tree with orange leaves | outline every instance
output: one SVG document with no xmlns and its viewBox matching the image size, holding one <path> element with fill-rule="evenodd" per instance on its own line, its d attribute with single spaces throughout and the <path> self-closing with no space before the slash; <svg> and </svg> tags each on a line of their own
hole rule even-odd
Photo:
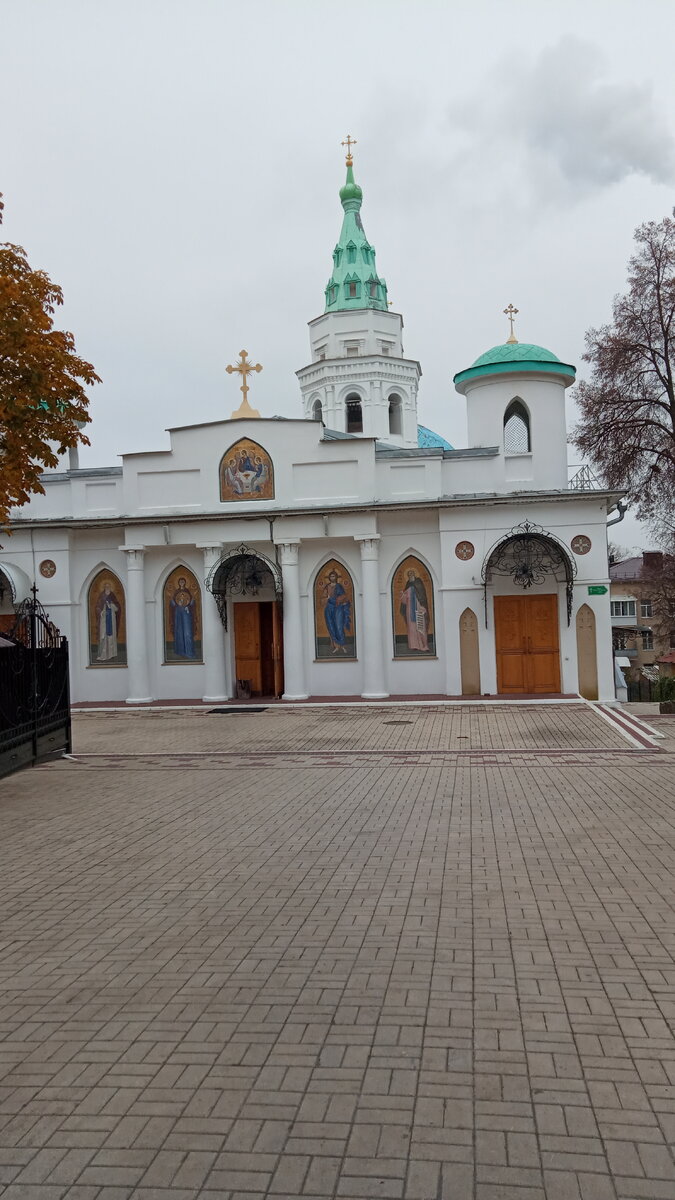
<svg viewBox="0 0 675 1200">
<path fill-rule="evenodd" d="M 63 303 L 62 291 L 43 271 L 31 269 L 23 248 L 9 243 L 0 244 L 0 528 L 6 528 L 11 507 L 24 505 L 33 493 L 44 493 L 40 477 L 44 469 L 58 465 L 58 456 L 77 444 L 89 444 L 81 429 L 89 420 L 86 387 L 100 381 L 92 365 L 76 355 L 73 334 L 53 328 L 54 309 Z"/>
</svg>

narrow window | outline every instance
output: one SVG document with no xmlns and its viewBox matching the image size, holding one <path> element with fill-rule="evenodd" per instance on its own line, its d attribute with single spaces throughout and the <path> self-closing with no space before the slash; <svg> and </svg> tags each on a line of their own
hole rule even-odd
<svg viewBox="0 0 675 1200">
<path fill-rule="evenodd" d="M 642 618 L 651 618 L 653 615 L 653 609 L 651 601 L 643 601 L 641 604 L 641 614 Z"/>
<path fill-rule="evenodd" d="M 351 433 L 363 433 L 362 407 L 360 397 L 353 395 L 347 398 L 346 405 L 346 432 Z"/>
<path fill-rule="evenodd" d="M 529 413 L 520 399 L 515 399 L 509 404 L 504 417 L 504 451 L 506 455 L 512 455 L 529 453 L 531 449 Z"/>
<path fill-rule="evenodd" d="M 347 248 L 347 260 L 350 264 L 355 262 L 356 258 L 356 246 L 352 243 L 350 243 Z"/>
<path fill-rule="evenodd" d="M 371 281 L 369 285 L 370 295 L 371 298 L 377 298 L 378 292 L 378 287 L 377 282 Z"/>
<path fill-rule="evenodd" d="M 349 291 L 348 293 L 350 298 L 353 298 L 357 296 L 357 286 L 355 282 L 349 282 Z"/>
<path fill-rule="evenodd" d="M 312 414 L 312 419 L 316 421 L 322 421 L 322 406 L 321 401 L 316 399 L 313 405 Z"/>
<path fill-rule="evenodd" d="M 402 436 L 402 402 L 399 395 L 394 394 L 389 397 L 389 435 Z"/>
<path fill-rule="evenodd" d="M 643 650 L 647 651 L 652 651 L 654 648 L 653 634 L 651 630 L 643 630 L 642 632 Z"/>
</svg>

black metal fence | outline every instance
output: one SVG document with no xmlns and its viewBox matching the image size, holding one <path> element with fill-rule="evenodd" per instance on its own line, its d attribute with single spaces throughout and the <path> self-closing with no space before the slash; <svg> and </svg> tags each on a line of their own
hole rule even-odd
<svg viewBox="0 0 675 1200">
<path fill-rule="evenodd" d="M 627 681 L 628 702 L 656 702 L 660 699 L 659 684 L 644 677 L 634 681 Z"/>
<path fill-rule="evenodd" d="M 19 607 L 10 635 L 2 635 L 0 647 L 0 777 L 21 768 L 71 750 L 71 733 L 68 649 L 67 641 L 50 621 L 34 592 L 33 596 Z"/>
</svg>

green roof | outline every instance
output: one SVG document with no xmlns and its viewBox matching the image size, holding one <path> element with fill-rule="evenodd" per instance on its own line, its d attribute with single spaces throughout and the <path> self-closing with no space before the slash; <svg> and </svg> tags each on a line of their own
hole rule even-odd
<svg viewBox="0 0 675 1200">
<path fill-rule="evenodd" d="M 478 367 L 487 364 L 527 360 L 539 361 L 560 362 L 557 356 L 550 351 L 538 345 L 517 342 L 501 344 L 493 347 L 475 360 L 471 367 Z"/>
<path fill-rule="evenodd" d="M 377 274 L 374 248 L 368 241 L 361 218 L 362 190 L 354 178 L 352 162 L 349 155 L 347 162 L 346 184 L 340 189 L 340 198 L 344 213 L 340 236 L 333 252 L 333 271 L 325 290 L 325 312 L 371 308 L 388 311 L 387 286 L 385 280 Z"/>
<path fill-rule="evenodd" d="M 570 383 L 575 379 L 576 371 L 573 365 L 564 363 L 548 349 L 535 344 L 522 343 L 513 341 L 494 346 L 476 359 L 471 367 L 456 374 L 453 381 L 458 391 L 463 391 L 463 384 L 473 378 L 493 374 L 534 372 L 567 376 Z"/>
</svg>

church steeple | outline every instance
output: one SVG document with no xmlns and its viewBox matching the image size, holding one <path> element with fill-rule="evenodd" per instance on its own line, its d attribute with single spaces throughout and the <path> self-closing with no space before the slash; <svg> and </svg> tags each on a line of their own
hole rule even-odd
<svg viewBox="0 0 675 1200">
<path fill-rule="evenodd" d="M 386 281 L 377 274 L 374 248 L 368 241 L 360 215 L 363 194 L 354 177 L 351 149 L 352 141 L 348 139 L 347 167 L 346 182 L 340 190 L 340 198 L 344 213 L 342 228 L 338 242 L 333 252 L 333 271 L 326 288 L 325 313 L 356 309 L 376 309 L 384 311 L 388 310 Z"/>
</svg>

